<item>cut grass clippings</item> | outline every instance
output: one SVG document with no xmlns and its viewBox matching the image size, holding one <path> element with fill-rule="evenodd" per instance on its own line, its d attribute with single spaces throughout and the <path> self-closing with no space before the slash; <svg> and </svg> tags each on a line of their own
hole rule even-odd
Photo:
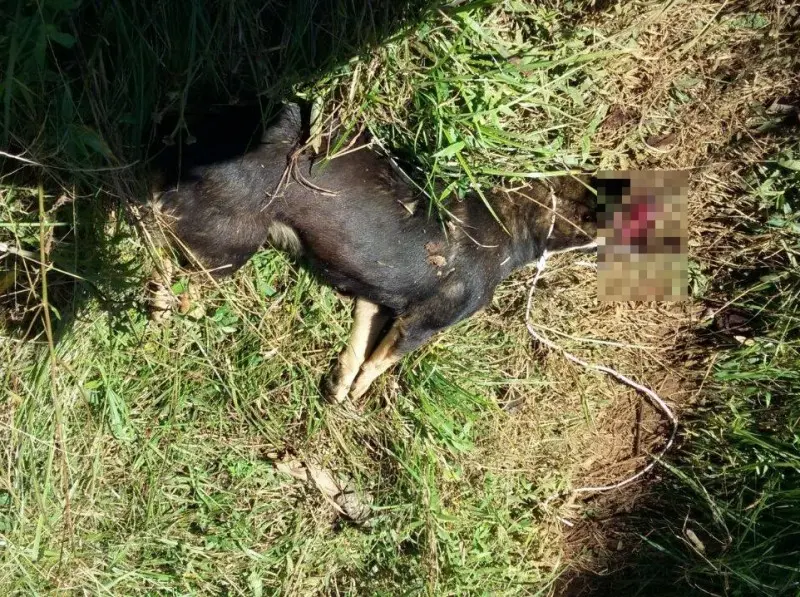
<svg viewBox="0 0 800 597">
<path fill-rule="evenodd" d="M 380 10 L 359 2 L 97 3 L 50 0 L 33 5 L 19 1 L 0 8 L 1 106 L 4 165 L 0 196 L 0 241 L 17 250 L 0 261 L 0 494 L 0 593 L 243 594 L 287 593 L 553 594 L 562 571 L 621 569 L 617 581 L 653 593 L 784 594 L 796 587 L 797 456 L 796 247 L 796 147 L 786 140 L 797 117 L 797 9 L 787 4 L 723 2 L 534 3 L 528 1 L 387 4 Z M 570 255 L 552 260 L 536 294 L 535 322 L 566 333 L 564 348 L 646 382 L 683 412 L 686 428 L 681 451 L 645 485 L 611 497 L 611 514 L 631 510 L 638 523 L 622 540 L 586 532 L 577 547 L 564 548 L 566 530 L 592 528 L 603 515 L 599 502 L 553 499 L 580 485 L 615 481 L 636 470 L 663 439 L 664 423 L 631 392 L 533 344 L 522 317 L 529 272 L 522 272 L 502 285 L 488 311 L 447 331 L 380 380 L 360 414 L 324 403 L 318 391 L 320 378 L 348 335 L 349 306 L 279 252 L 261 251 L 235 278 L 214 284 L 200 274 L 178 271 L 170 289 L 178 308 L 163 322 L 150 321 L 147 283 L 161 259 L 128 216 L 143 195 L 144 148 L 163 115 L 178 113 L 177 143 L 192 135 L 179 116 L 209 104 L 259 101 L 265 110 L 292 95 L 306 97 L 355 128 L 365 124 L 409 166 L 436 208 L 469 190 L 584 168 L 690 168 L 691 304 L 598 304 L 593 270 Z M 330 473 L 329 483 L 367 495 L 372 513 L 364 523 L 343 519 L 323 489 L 282 471 L 294 461 Z M 598 592 L 601 580 L 587 574 L 585 587 Z"/>
</svg>

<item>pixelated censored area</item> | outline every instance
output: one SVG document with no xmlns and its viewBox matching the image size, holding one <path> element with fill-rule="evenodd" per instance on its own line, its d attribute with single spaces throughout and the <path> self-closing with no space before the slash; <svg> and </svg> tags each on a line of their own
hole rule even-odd
<svg viewBox="0 0 800 597">
<path fill-rule="evenodd" d="M 688 275 L 686 198 L 688 190 L 688 173 L 684 171 L 612 171 L 598 173 L 598 296 L 601 301 L 662 301 L 677 302 L 688 300 Z"/>
</svg>

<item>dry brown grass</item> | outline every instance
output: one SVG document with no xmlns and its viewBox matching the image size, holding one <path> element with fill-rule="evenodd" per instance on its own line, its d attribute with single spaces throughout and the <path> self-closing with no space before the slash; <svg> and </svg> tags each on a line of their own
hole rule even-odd
<svg viewBox="0 0 800 597">
<path fill-rule="evenodd" d="M 752 131 L 753 115 L 777 103 L 790 104 L 800 82 L 794 56 L 796 38 L 789 30 L 800 16 L 784 3 L 674 2 L 666 10 L 662 3 L 627 3 L 616 10 L 597 13 L 597 27 L 632 53 L 609 63 L 606 96 L 610 106 L 608 116 L 594 138 L 602 167 L 624 169 L 691 169 L 691 184 L 688 200 L 690 223 L 690 257 L 703 265 L 712 280 L 737 263 L 757 263 L 763 256 L 763 247 L 737 231 L 738 222 L 749 220 L 731 201 L 744 185 L 737 173 L 775 150 L 771 140 Z M 506 399 L 520 406 L 485 439 L 473 465 L 478 469 L 524 471 L 539 479 L 551 479 L 552 489 L 617 482 L 639 469 L 663 442 L 668 429 L 662 414 L 648 405 L 634 391 L 601 374 L 584 371 L 556 354 L 529 350 L 535 347 L 520 320 L 520 300 L 533 273 L 521 273 L 499 293 L 496 302 L 513 304 L 500 315 L 517 338 L 521 350 L 503 371 L 511 379 L 529 378 L 532 367 L 545 382 L 533 388 L 509 386 Z M 552 261 L 536 292 L 534 322 L 569 351 L 592 362 L 609 365 L 654 389 L 680 413 L 696 399 L 715 356 L 696 344 L 696 331 L 708 313 L 701 299 L 683 303 L 598 303 L 595 270 L 575 264 L 586 258 L 568 254 Z M 624 511 L 641 496 L 644 488 L 634 486 L 613 495 L 587 498 L 607 512 Z M 607 543 L 602 533 L 617 529 L 589 530 L 570 551 Z M 771 24 L 767 30 L 735 26 L 759 11 L 765 10 Z M 584 508 L 568 502 L 552 516 L 573 519 Z"/>
<path fill-rule="evenodd" d="M 597 512 L 628 510 L 649 488 L 641 483 L 600 498 L 562 499 L 576 486 L 617 481 L 639 469 L 667 434 L 663 418 L 630 390 L 603 375 L 583 370 L 533 342 L 523 322 L 524 302 L 534 271 L 521 271 L 499 289 L 491 310 L 442 335 L 380 383 L 360 414 L 321 405 L 317 380 L 346 336 L 347 306 L 280 255 L 261 255 L 239 277 L 218 286 L 190 277 L 190 300 L 203 307 L 198 318 L 177 316 L 164 328 L 142 322 L 140 304 L 123 303 L 116 318 L 79 321 L 62 345 L 55 389 L 64 393 L 71 477 L 77 488 L 71 505 L 75 528 L 64 529 L 60 471 L 51 467 L 51 389 L 30 345 L 23 351 L 4 341 L 0 355 L 8 366 L 13 398 L 0 403 L 1 458 L 10 465 L 2 488 L 13 490 L 15 507 L 29 499 L 14 522 L 12 573 L 35 587 L 97 587 L 111 582 L 120 591 L 212 590 L 255 591 L 252 578 L 277 591 L 302 594 L 368 587 L 375 590 L 412 582 L 431 593 L 545 587 L 567 555 L 580 562 L 587 547 L 614 552 L 622 536 L 593 520 Z M 773 151 L 769 136 L 754 131 L 754 116 L 777 103 L 796 106 L 798 79 L 791 50 L 797 47 L 797 10 L 782 2 L 633 2 L 621 2 L 587 13 L 541 17 L 540 32 L 503 3 L 474 30 L 470 23 L 445 14 L 428 29 L 358 59 L 323 83 L 346 117 L 366 119 L 399 144 L 420 133 L 420 157 L 449 183 L 499 170 L 510 177 L 569 167 L 691 169 L 689 254 L 711 281 L 739 263 L 764 260 L 763 247 L 738 230 L 750 218 L 732 201 L 744 183 L 739 171 Z M 609 365 L 654 389 L 680 413 L 692 406 L 714 357 L 693 340 L 705 314 L 704 296 L 685 304 L 599 303 L 594 269 L 578 264 L 594 257 L 566 255 L 552 259 L 535 295 L 534 323 L 569 351 L 592 362 Z M 275 475 L 274 463 L 286 457 L 312 461 L 359 482 L 379 503 L 374 528 L 346 529 L 323 497 L 300 481 Z M 471 62 L 480 47 L 489 55 L 498 48 L 538 57 L 566 60 L 566 70 L 580 67 L 573 59 L 598 49 L 614 53 L 593 58 L 578 91 L 565 84 L 558 68 L 527 71 L 509 83 L 493 62 Z M 462 118 L 459 93 L 490 100 L 497 91 L 496 121 Z M 443 96 L 427 105 L 415 92 L 435 66 Z M 566 33 L 573 24 L 596 30 L 579 50 L 570 49 Z M 111 571 L 90 537 L 101 537 L 118 559 Z M 41 530 L 42 560 L 29 563 L 27 545 Z M 585 157 L 580 143 L 597 114 L 603 115 Z M 460 156 L 430 157 L 456 141 L 466 142 Z M 518 145 L 485 136 L 494 124 Z M 142 247 L 125 246 L 120 255 L 142 259 Z M 531 94 L 512 106 L 526 84 Z M 563 135 L 546 129 L 564 123 Z M 751 21 L 759 13 L 768 26 Z"/>
</svg>

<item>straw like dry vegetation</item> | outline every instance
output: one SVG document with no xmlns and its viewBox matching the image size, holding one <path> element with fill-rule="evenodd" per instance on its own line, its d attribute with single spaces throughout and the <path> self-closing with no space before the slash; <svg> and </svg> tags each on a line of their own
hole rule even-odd
<svg viewBox="0 0 800 597">
<path fill-rule="evenodd" d="M 800 188 L 799 101 L 800 8 L 788 2 L 537 2 L 530 0 L 379 7 L 333 0 L 320 3 L 115 3 L 106 10 L 62 0 L 30 5 L 22 0 L 0 10 L 7 28 L 0 36 L 3 164 L 0 200 L 0 592 L 4 593 L 334 594 L 600 594 L 638 590 L 655 594 L 776 595 L 797 592 L 800 454 L 798 354 Z M 670 432 L 665 418 L 633 391 L 602 375 L 581 369 L 532 340 L 523 315 L 533 270 L 519 272 L 500 288 L 490 309 L 444 333 L 381 380 L 358 412 L 325 404 L 318 391 L 320 377 L 346 338 L 350 306 L 280 253 L 265 250 L 232 279 L 216 284 L 197 273 L 176 271 L 165 292 L 173 317 L 151 321 L 151 282 L 172 266 L 132 218 L 142 200 L 143 147 L 161 115 L 218 102 L 245 101 L 258 95 L 265 108 L 292 95 L 306 98 L 355 127 L 366 126 L 408 163 L 435 208 L 464 190 L 582 169 L 688 169 L 691 300 L 685 303 L 605 303 L 597 300 L 595 256 L 564 255 L 551 259 L 534 295 L 533 324 L 569 351 L 591 362 L 609 365 L 658 391 L 684 422 L 678 447 L 642 482 L 602 495 L 572 493 L 576 487 L 617 482 L 641 468 Z M 368 513 L 357 525 L 341 514 L 354 508 Z M 354 492 L 353 502 L 336 501 L 341 488 Z"/>
</svg>

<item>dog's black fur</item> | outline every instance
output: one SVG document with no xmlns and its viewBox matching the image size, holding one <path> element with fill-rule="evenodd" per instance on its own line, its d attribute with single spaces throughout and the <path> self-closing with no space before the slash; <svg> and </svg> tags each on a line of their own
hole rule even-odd
<svg viewBox="0 0 800 597">
<path fill-rule="evenodd" d="M 417 193 L 362 136 L 338 156 L 328 159 L 302 147 L 306 117 L 296 105 L 289 105 L 263 134 L 259 142 L 238 157 L 204 164 L 202 148 L 197 159 L 185 153 L 182 173 L 165 186 L 161 178 L 160 210 L 174 218 L 174 234 L 205 267 L 222 276 L 238 269 L 265 243 L 294 245 L 320 278 L 342 293 L 368 300 L 386 310 L 400 328 L 393 354 L 398 357 L 420 346 L 435 333 L 467 317 L 488 304 L 497 285 L 514 270 L 537 259 L 547 247 L 550 251 L 591 242 L 596 234 L 595 197 L 582 181 L 565 176 L 511 191 L 492 190 L 485 197 L 505 227 L 501 226 L 477 195 L 451 204 L 449 225 L 430 215 Z M 549 238 L 551 187 L 557 198 L 557 224 Z M 337 138 L 325 137 L 324 143 L 328 148 Z"/>
</svg>

